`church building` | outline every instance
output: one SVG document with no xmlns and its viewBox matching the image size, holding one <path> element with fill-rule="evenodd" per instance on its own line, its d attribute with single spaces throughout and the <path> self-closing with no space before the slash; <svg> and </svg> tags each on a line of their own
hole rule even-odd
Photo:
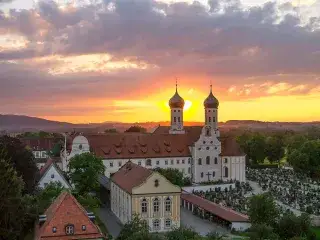
<svg viewBox="0 0 320 240">
<path fill-rule="evenodd" d="M 241 150 L 234 138 L 226 136 L 220 136 L 218 124 L 218 114 L 219 102 L 212 92 L 212 88 L 210 85 L 210 92 L 203 104 L 205 117 L 203 126 L 184 126 L 183 110 L 185 103 L 184 99 L 179 95 L 177 85 L 176 90 L 173 96 L 169 101 L 171 113 L 171 122 L 170 126 L 159 126 L 151 133 L 126 133 L 96 134 L 78 135 L 72 139 L 71 148 L 64 159 L 63 164 L 63 169 L 67 171 L 68 160 L 77 154 L 88 152 L 92 152 L 96 155 L 103 158 L 103 162 L 106 167 L 105 175 L 108 177 L 119 170 L 125 163 L 129 161 L 149 169 L 156 168 L 173 168 L 178 169 L 183 173 L 185 177 L 189 177 L 193 183 L 197 183 L 221 180 L 237 180 L 243 182 L 246 180 L 245 175 L 245 155 Z"/>
</svg>

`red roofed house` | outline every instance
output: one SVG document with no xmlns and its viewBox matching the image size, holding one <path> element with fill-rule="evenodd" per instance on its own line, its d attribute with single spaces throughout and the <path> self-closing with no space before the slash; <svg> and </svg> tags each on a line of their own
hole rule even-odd
<svg viewBox="0 0 320 240">
<path fill-rule="evenodd" d="M 146 220 L 150 228 L 150 232 L 163 232 L 171 230 L 174 227 L 180 227 L 180 202 L 181 188 L 174 185 L 159 173 L 133 163 L 129 161 L 118 170 L 111 178 L 111 186 L 110 190 L 111 194 L 111 209 L 123 224 L 131 220 L 134 214 L 138 214 L 140 218 Z"/>
<path fill-rule="evenodd" d="M 171 127 L 159 126 L 154 132 L 149 134 L 129 133 L 110 134 L 82 135 L 74 137 L 71 146 L 70 153 L 63 162 L 63 170 L 67 170 L 68 160 L 74 156 L 86 152 L 92 152 L 96 155 L 102 157 L 106 170 L 105 175 L 108 177 L 119 170 L 129 160 L 139 165 L 149 168 L 172 168 L 179 169 L 186 177 L 190 177 L 193 183 L 197 183 L 221 180 L 237 180 L 243 182 L 245 181 L 245 155 L 241 150 L 235 139 L 228 137 L 221 136 L 218 127 L 218 110 L 219 102 L 213 95 L 211 90 L 209 95 L 204 102 L 205 120 L 203 126 L 199 126 L 187 127 L 183 126 L 183 113 L 184 101 L 180 96 L 177 91 L 168 103 L 171 109 Z"/>
<path fill-rule="evenodd" d="M 53 240 L 82 239 L 99 240 L 106 239 L 101 232 L 98 226 L 95 225 L 93 221 L 94 217 L 86 212 L 86 211 L 70 193 L 64 190 L 55 200 L 45 212 L 44 215 L 40 215 L 37 223 L 35 227 L 35 240 L 43 240 L 47 239 Z"/>
</svg>

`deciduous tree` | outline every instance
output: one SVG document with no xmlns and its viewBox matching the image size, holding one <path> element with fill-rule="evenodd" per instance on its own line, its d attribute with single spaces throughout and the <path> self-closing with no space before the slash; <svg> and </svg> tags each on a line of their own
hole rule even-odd
<svg viewBox="0 0 320 240">
<path fill-rule="evenodd" d="M 7 136 L 2 136 L 0 139 L 0 157 L 8 160 L 12 165 L 17 172 L 18 176 L 21 176 L 24 182 L 24 187 L 23 192 L 28 193 L 33 193 L 37 185 L 37 182 L 39 178 L 39 172 L 35 162 L 34 157 L 31 151 L 26 148 L 24 144 L 22 144 L 20 140 L 16 138 L 14 138 Z"/>
<path fill-rule="evenodd" d="M 147 129 L 143 127 L 137 125 L 133 125 L 135 126 L 132 126 L 126 130 L 124 131 L 127 132 L 131 132 L 146 133 L 147 131 Z"/>
<path fill-rule="evenodd" d="M 263 193 L 265 194 L 256 195 L 250 198 L 249 201 L 249 208 L 248 213 L 250 220 L 251 224 L 265 224 L 270 226 L 274 226 L 274 225 L 277 221 L 279 217 L 279 210 L 274 200 L 270 194 L 268 193 Z"/>
<path fill-rule="evenodd" d="M 276 136 L 271 136 L 266 139 L 265 153 L 268 159 L 271 163 L 277 162 L 281 162 L 280 161 L 284 156 L 285 151 L 284 150 L 284 145 L 280 137 Z"/>
<path fill-rule="evenodd" d="M 80 195 L 85 195 L 91 192 L 99 190 L 99 184 L 98 179 L 99 175 L 104 174 L 105 168 L 102 159 L 90 153 L 84 153 L 80 155 L 77 155 L 70 159 L 69 166 L 69 172 L 68 174 L 72 183 L 74 184 L 76 192 Z"/>
</svg>

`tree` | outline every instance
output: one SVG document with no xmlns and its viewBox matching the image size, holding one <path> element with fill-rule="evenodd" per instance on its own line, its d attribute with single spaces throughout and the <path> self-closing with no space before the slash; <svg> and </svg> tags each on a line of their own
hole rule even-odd
<svg viewBox="0 0 320 240">
<path fill-rule="evenodd" d="M 102 159 L 90 153 L 84 153 L 80 155 L 77 155 L 70 159 L 69 168 L 69 172 L 68 174 L 72 183 L 74 184 L 76 192 L 80 195 L 85 195 L 91 192 L 99 190 L 99 184 L 98 179 L 99 175 L 104 174 L 105 168 Z"/>
<path fill-rule="evenodd" d="M 147 131 L 147 129 L 143 127 L 137 125 L 133 125 L 135 126 L 132 126 L 126 130 L 124 131 L 127 132 L 131 132 L 146 133 Z"/>
<path fill-rule="evenodd" d="M 265 224 L 256 224 L 252 226 L 249 231 L 249 236 L 250 240 L 275 240 L 279 239 L 278 235 L 274 233 L 272 227 L 269 226 Z"/>
<path fill-rule="evenodd" d="M 263 163 L 265 158 L 266 158 L 265 149 L 266 148 L 265 137 L 262 135 L 258 133 L 255 133 L 248 142 L 248 154 L 247 152 L 249 159 L 250 159 L 254 162 L 252 163 Z"/>
<path fill-rule="evenodd" d="M 53 146 L 52 150 L 47 154 L 53 157 L 59 157 L 60 155 L 60 154 L 62 147 L 62 143 L 58 142 L 59 143 L 55 143 L 54 148 Z"/>
<path fill-rule="evenodd" d="M 134 215 L 132 220 L 124 225 L 118 237 L 117 236 L 117 240 L 136 240 L 140 239 L 142 240 L 147 239 L 145 240 L 150 239 L 149 228 L 147 223 L 145 220 L 141 220 L 138 215 Z"/>
<path fill-rule="evenodd" d="M 17 173 L 10 163 L 10 162 L 4 159 L 0 159 L 0 200 L 0 233 L 1 239 L 13 239 L 11 240 L 19 239 L 19 237 L 25 235 L 25 231 L 30 225 L 30 221 L 35 221 L 31 214 L 29 214 L 28 209 L 31 208 L 31 204 L 27 205 L 28 199 L 23 197 L 22 193 L 24 186 L 23 178 L 19 177 Z"/>
<path fill-rule="evenodd" d="M 22 144 L 20 140 L 16 138 L 14 138 L 7 136 L 2 136 L 0 139 L 0 149 L 3 149 L 0 152 L 0 157 L 8 160 L 12 165 L 17 172 L 18 176 L 21 176 L 24 182 L 24 186 L 23 193 L 33 193 L 36 188 L 39 177 L 39 171 L 36 165 L 32 152 L 26 148 L 24 144 Z"/>
<path fill-rule="evenodd" d="M 179 228 L 174 229 L 166 234 L 166 239 L 169 240 L 179 240 L 177 239 L 184 240 L 199 240 L 203 238 L 196 232 L 191 228 L 183 227 L 181 227 Z"/>
<path fill-rule="evenodd" d="M 250 220 L 251 224 L 264 224 L 272 226 L 276 223 L 279 217 L 279 211 L 275 202 L 271 195 L 268 193 L 263 193 L 265 194 L 256 195 L 250 198 L 249 201 L 248 207 L 249 207 L 248 213 Z"/>
<path fill-rule="evenodd" d="M 118 133 L 117 129 L 113 128 L 109 129 L 107 129 L 103 132 L 108 133 Z"/>
<path fill-rule="evenodd" d="M 277 229 L 277 231 L 281 239 L 290 239 L 296 237 L 306 237 L 310 235 L 311 229 L 311 222 L 309 216 L 305 214 L 303 214 L 300 216 L 296 216 L 295 214 L 291 213 L 286 213 L 280 220 Z"/>
<path fill-rule="evenodd" d="M 271 136 L 266 139 L 266 144 L 265 153 L 268 159 L 271 163 L 276 162 L 280 162 L 280 161 L 283 157 L 285 152 L 284 149 L 284 145 L 280 137 L 276 136 Z"/>
<path fill-rule="evenodd" d="M 221 240 L 225 239 L 225 236 L 217 232 L 209 232 L 206 236 L 207 238 L 205 239 L 210 240 Z"/>
<path fill-rule="evenodd" d="M 154 170 L 158 172 L 162 175 L 173 184 L 181 187 L 184 186 L 185 181 L 184 180 L 183 173 L 177 169 L 169 168 L 166 169 L 162 168 L 157 168 Z"/>
<path fill-rule="evenodd" d="M 44 213 L 45 211 L 53 202 L 61 193 L 61 192 L 65 190 L 65 189 L 60 182 L 51 182 L 42 190 L 41 190 L 37 197 L 38 203 L 38 210 L 40 214 Z"/>
</svg>

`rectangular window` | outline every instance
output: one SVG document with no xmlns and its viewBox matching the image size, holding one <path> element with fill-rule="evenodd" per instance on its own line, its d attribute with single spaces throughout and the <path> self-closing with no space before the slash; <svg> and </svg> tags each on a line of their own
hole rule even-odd
<svg viewBox="0 0 320 240">
<path fill-rule="evenodd" d="M 47 157 L 46 152 L 42 152 L 42 158 L 46 158 Z"/>
<path fill-rule="evenodd" d="M 168 160 L 165 160 L 165 165 L 168 165 Z"/>
<path fill-rule="evenodd" d="M 170 228 L 171 226 L 171 219 L 166 219 L 165 222 L 165 226 L 166 228 Z"/>
<path fill-rule="evenodd" d="M 208 122 L 209 120 L 209 124 L 211 122 L 211 118 L 210 116 Z"/>
<path fill-rule="evenodd" d="M 201 178 L 203 178 L 204 174 L 205 173 L 201 172 Z"/>
<path fill-rule="evenodd" d="M 160 228 L 160 220 L 156 219 L 158 220 L 154 220 L 153 223 L 153 229 L 155 230 L 159 230 Z"/>
<path fill-rule="evenodd" d="M 177 160 L 177 164 L 181 163 L 179 162 L 181 161 Z"/>
<path fill-rule="evenodd" d="M 214 116 L 213 118 L 213 122 L 216 122 L 216 118 Z"/>
<path fill-rule="evenodd" d="M 182 160 L 182 164 L 185 164 L 185 160 Z"/>
<path fill-rule="evenodd" d="M 157 160 L 156 163 L 156 165 L 159 165 L 159 160 Z"/>
<path fill-rule="evenodd" d="M 122 162 L 120 160 L 118 163 L 119 168 L 120 167 L 122 166 Z"/>
<path fill-rule="evenodd" d="M 224 160 L 225 163 L 228 163 L 228 159 L 226 157 Z"/>
<path fill-rule="evenodd" d="M 175 164 L 174 163 L 174 160 L 171 160 L 171 165 Z"/>
<path fill-rule="evenodd" d="M 188 164 L 191 164 L 191 158 L 188 159 Z"/>
<path fill-rule="evenodd" d="M 138 164 L 139 165 L 141 166 L 141 161 L 139 161 Z"/>
<path fill-rule="evenodd" d="M 174 117 L 174 123 L 176 123 L 176 117 Z"/>
<path fill-rule="evenodd" d="M 113 167 L 113 162 L 108 163 L 110 164 L 110 167 Z"/>
<path fill-rule="evenodd" d="M 180 124 L 180 117 L 178 117 L 178 121 Z"/>
</svg>

